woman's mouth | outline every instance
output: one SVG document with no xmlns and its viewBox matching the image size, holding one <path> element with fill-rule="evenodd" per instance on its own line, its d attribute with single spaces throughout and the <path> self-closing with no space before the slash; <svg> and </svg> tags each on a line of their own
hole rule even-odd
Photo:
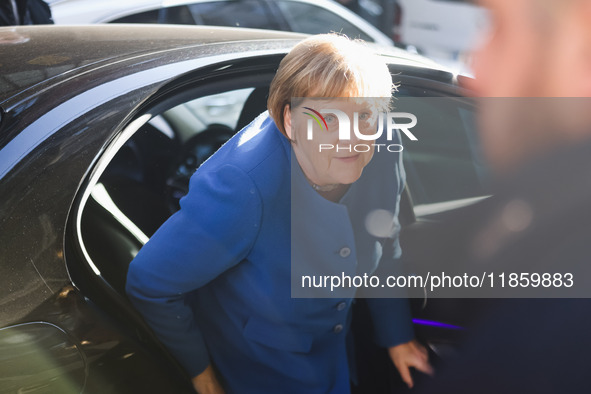
<svg viewBox="0 0 591 394">
<path fill-rule="evenodd" d="M 336 157 L 334 158 L 344 163 L 350 163 L 354 162 L 359 158 L 360 154 L 356 154 L 354 155 L 344 156 L 340 157 Z"/>
</svg>

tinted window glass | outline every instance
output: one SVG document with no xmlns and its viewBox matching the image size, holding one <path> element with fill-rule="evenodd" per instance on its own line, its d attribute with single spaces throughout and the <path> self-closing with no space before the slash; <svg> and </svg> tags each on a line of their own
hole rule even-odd
<svg viewBox="0 0 591 394">
<path fill-rule="evenodd" d="M 152 23 L 175 24 L 188 24 L 190 25 L 195 24 L 190 12 L 186 6 L 177 6 L 175 7 L 165 7 L 155 10 L 135 14 L 114 20 L 110 23 Z"/>
<path fill-rule="evenodd" d="M 234 26 L 239 27 L 284 30 L 276 20 L 270 13 L 270 11 L 265 3 L 257 0 L 247 0 L 245 1 L 221 1 L 198 3 L 193 4 L 189 6 L 197 24 L 220 26 Z"/>
<path fill-rule="evenodd" d="M 277 1 L 276 3 L 279 7 L 290 25 L 292 31 L 311 34 L 318 34 L 332 32 L 340 32 L 352 38 L 359 38 L 373 43 L 373 39 L 358 28 L 343 18 L 325 9 L 312 4 L 302 3 L 287 1 Z"/>
<path fill-rule="evenodd" d="M 488 175 L 481 151 L 475 126 L 475 109 L 468 99 L 452 98 L 418 97 L 429 93 L 423 90 L 413 89 L 402 89 L 396 96 L 407 95 L 415 96 L 417 98 L 403 98 L 395 103 L 396 111 L 415 113 L 418 119 L 417 126 L 412 129 L 419 141 L 410 141 L 403 136 L 405 170 L 407 174 L 407 182 L 415 206 L 453 201 L 488 195 L 486 187 Z"/>
</svg>

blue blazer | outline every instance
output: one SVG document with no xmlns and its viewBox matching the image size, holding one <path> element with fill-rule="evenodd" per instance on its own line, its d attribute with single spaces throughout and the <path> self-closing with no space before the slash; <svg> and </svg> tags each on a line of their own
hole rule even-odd
<svg viewBox="0 0 591 394">
<path fill-rule="evenodd" d="M 397 214 L 399 196 L 404 184 L 404 176 L 399 155 L 395 154 L 392 171 L 380 185 L 384 192 L 369 193 L 363 184 L 371 180 L 371 161 L 359 181 L 352 185 L 339 204 L 321 198 L 305 180 L 296 160 L 291 161 L 291 146 L 266 112 L 242 130 L 201 166 L 191 179 L 189 194 L 181 200 L 181 209 L 162 225 L 130 264 L 126 288 L 129 298 L 161 340 L 192 376 L 199 375 L 210 362 L 219 370 L 228 393 L 349 393 L 350 380 L 346 341 L 350 308 L 356 288 L 346 289 L 330 298 L 292 298 L 292 286 L 300 282 L 291 278 L 301 274 L 314 274 L 314 267 L 322 267 L 321 271 L 352 275 L 363 272 L 373 273 L 381 256 L 383 240 L 357 228 L 371 211 L 385 209 Z M 413 339 L 411 319 L 406 299 L 368 299 L 377 343 L 387 348 Z M 314 293 L 300 287 L 298 297 Z M 394 254 L 399 254 L 396 240 Z M 393 254 L 390 261 L 397 263 Z"/>
</svg>

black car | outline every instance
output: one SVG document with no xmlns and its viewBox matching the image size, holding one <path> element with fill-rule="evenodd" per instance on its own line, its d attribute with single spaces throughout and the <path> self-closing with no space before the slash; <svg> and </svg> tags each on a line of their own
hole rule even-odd
<svg viewBox="0 0 591 394">
<path fill-rule="evenodd" d="M 304 36 L 290 33 L 242 29 L 165 26 L 107 26 L 75 27 L 21 27 L 0 29 L 0 316 L 0 393 L 68 393 L 193 392 L 189 378 L 153 335 L 125 297 L 124 286 L 128 264 L 148 238 L 175 209 L 193 171 L 227 139 L 265 109 L 269 84 L 282 57 Z M 471 130 L 465 123 L 449 122 L 460 126 L 448 129 L 440 125 L 446 121 L 438 117 L 438 131 L 424 144 L 404 149 L 409 186 L 401 207 L 401 219 L 408 228 L 423 219 L 433 220 L 453 208 L 464 206 L 485 194 Z M 418 57 L 391 48 L 382 50 L 400 87 L 398 95 L 451 97 L 463 118 L 474 111 L 457 86 L 455 76 Z M 463 314 L 418 298 L 415 309 L 418 335 L 438 352 L 456 340 Z"/>
</svg>

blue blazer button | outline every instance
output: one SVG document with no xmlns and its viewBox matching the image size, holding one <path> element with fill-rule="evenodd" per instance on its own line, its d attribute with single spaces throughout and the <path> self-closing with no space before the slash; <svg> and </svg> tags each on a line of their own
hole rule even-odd
<svg viewBox="0 0 591 394">
<path fill-rule="evenodd" d="M 339 253 L 341 257 L 346 258 L 351 254 L 351 249 L 347 247 L 342 247 L 344 248 L 340 249 Z"/>
</svg>

